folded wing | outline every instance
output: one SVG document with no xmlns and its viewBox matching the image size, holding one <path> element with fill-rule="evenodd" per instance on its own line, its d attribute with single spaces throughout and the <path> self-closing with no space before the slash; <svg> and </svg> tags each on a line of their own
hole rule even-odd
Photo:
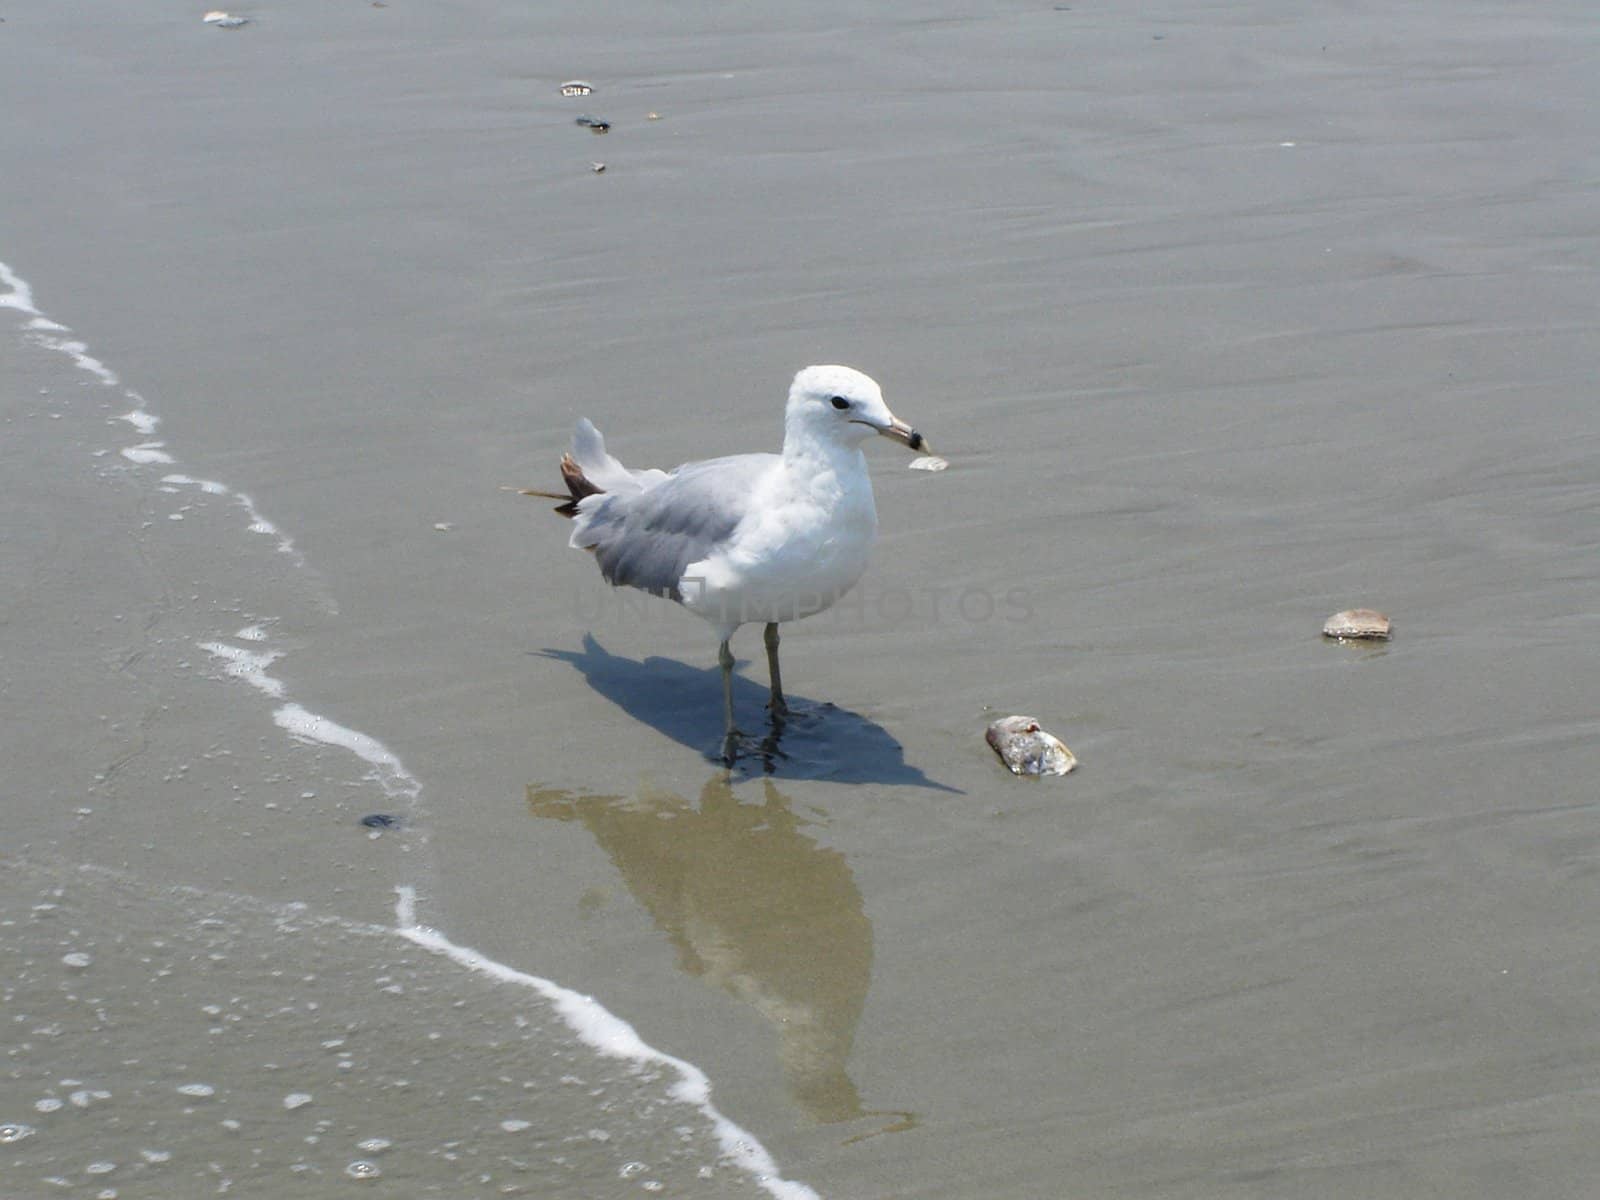
<svg viewBox="0 0 1600 1200">
<path fill-rule="evenodd" d="M 574 455 L 590 479 L 604 487 L 591 466 L 616 483 L 619 471 L 627 478 L 623 485 L 581 500 L 571 540 L 573 547 L 593 550 L 605 580 L 681 601 L 679 585 L 689 564 L 711 557 L 728 542 L 750 511 L 757 482 L 782 462 L 776 454 L 747 454 L 686 464 L 670 474 L 657 471 L 631 472 L 606 453 L 593 426 L 583 421 L 578 433 L 593 432 L 594 442 L 583 446 L 575 439 Z"/>
</svg>

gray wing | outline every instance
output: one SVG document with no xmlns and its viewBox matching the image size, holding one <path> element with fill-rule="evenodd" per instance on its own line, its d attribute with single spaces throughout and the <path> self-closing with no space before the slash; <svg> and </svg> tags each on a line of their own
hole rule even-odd
<svg viewBox="0 0 1600 1200">
<path fill-rule="evenodd" d="M 571 544 L 594 551 L 604 579 L 615 585 L 633 587 L 681 601 L 678 584 L 689 564 L 706 558 L 726 542 L 749 511 L 756 481 L 780 460 L 775 454 L 748 454 L 685 464 L 660 483 L 639 494 L 609 494 L 591 498 L 581 507 Z"/>
</svg>

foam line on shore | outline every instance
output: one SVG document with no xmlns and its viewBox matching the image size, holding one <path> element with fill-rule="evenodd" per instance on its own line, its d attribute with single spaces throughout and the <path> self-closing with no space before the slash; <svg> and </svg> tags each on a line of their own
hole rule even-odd
<svg viewBox="0 0 1600 1200">
<path fill-rule="evenodd" d="M 769 1151 L 756 1138 L 717 1109 L 711 1102 L 711 1082 L 705 1073 L 691 1063 L 649 1046 L 629 1023 L 607 1010 L 596 1000 L 541 977 L 515 969 L 469 947 L 452 942 L 439 931 L 417 924 L 415 889 L 405 886 L 397 887 L 396 920 L 399 935 L 424 949 L 444 956 L 466 968 L 502 981 L 531 989 L 551 1003 L 567 1025 L 582 1042 L 604 1056 L 626 1059 L 642 1067 L 661 1066 L 676 1072 L 679 1081 L 670 1089 L 673 1097 L 697 1108 L 713 1126 L 726 1159 L 750 1174 L 763 1190 L 778 1200 L 820 1200 L 819 1194 L 806 1184 L 783 1178 Z"/>
<path fill-rule="evenodd" d="M 298 703 L 289 702 L 276 709 L 273 714 L 275 723 L 296 739 L 345 749 L 369 765 L 371 775 L 390 798 L 415 799 L 421 794 L 421 784 L 404 766 L 396 754 L 380 741 L 366 734 L 339 724 L 324 716 L 311 712 Z"/>
<path fill-rule="evenodd" d="M 217 662 L 225 675 L 242 681 L 275 700 L 287 700 L 273 711 L 274 722 L 294 740 L 344 749 L 369 766 L 368 776 L 392 799 L 415 800 L 423 790 L 419 780 L 406 769 L 399 757 L 380 740 L 311 711 L 287 698 L 286 683 L 268 674 L 268 667 L 283 657 L 283 651 L 251 649 L 219 641 L 203 641 L 197 645 Z M 259 643 L 265 641 L 266 633 L 258 626 L 252 626 L 234 635 L 236 639 Z"/>
<path fill-rule="evenodd" d="M 77 368 L 91 375 L 105 387 L 118 388 L 133 407 L 113 419 L 129 424 L 144 440 L 118 449 L 120 457 L 138 466 L 164 466 L 178 463 L 165 442 L 151 438 L 162 418 L 149 410 L 141 394 L 123 386 L 117 374 L 90 353 L 87 344 L 76 336 L 70 327 L 52 318 L 38 307 L 32 285 L 8 264 L 0 260 L 0 285 L 7 289 L 0 293 L 0 309 L 12 309 L 28 318 L 23 325 L 28 342 L 69 357 Z M 248 514 L 247 529 L 252 533 L 276 538 L 278 551 L 293 557 L 298 565 L 305 566 L 292 541 L 259 511 L 250 496 L 219 483 L 207 481 L 201 487 L 212 494 L 229 496 Z M 181 475 L 166 475 L 164 483 L 197 483 Z"/>
</svg>

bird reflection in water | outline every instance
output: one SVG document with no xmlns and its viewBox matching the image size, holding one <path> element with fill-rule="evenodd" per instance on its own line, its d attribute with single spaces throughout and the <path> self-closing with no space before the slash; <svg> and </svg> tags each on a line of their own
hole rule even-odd
<svg viewBox="0 0 1600 1200">
<path fill-rule="evenodd" d="M 873 1133 L 902 1131 L 916 1125 L 914 1113 L 866 1111 L 845 1068 L 869 987 L 873 951 L 872 930 L 845 857 L 809 838 L 786 797 L 767 779 L 762 803 L 741 803 L 724 774 L 705 784 L 697 805 L 669 793 L 646 790 L 633 800 L 528 787 L 528 803 L 535 816 L 582 823 L 613 861 L 630 890 L 677 949 L 680 966 L 757 1010 L 777 1031 L 779 1061 L 792 1097 L 813 1119 L 827 1124 L 878 1115 L 896 1119 Z"/>
</svg>

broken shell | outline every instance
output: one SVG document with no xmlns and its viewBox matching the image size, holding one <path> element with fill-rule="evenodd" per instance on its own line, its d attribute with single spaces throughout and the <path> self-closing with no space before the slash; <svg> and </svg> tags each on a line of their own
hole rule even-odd
<svg viewBox="0 0 1600 1200">
<path fill-rule="evenodd" d="M 1340 639 L 1389 640 L 1392 636 L 1392 625 L 1389 619 L 1381 613 L 1370 609 L 1354 609 L 1340 612 L 1328 618 L 1323 627 L 1323 636 Z"/>
<path fill-rule="evenodd" d="M 602 134 L 608 131 L 610 127 L 610 122 L 604 119 L 585 114 L 576 118 L 574 123 L 588 128 L 597 134 Z"/>
<path fill-rule="evenodd" d="M 585 80 L 571 80 L 560 84 L 560 95 L 567 97 L 589 96 L 593 91 L 593 86 Z"/>
<path fill-rule="evenodd" d="M 1059 739 L 1042 730 L 1037 720 L 1029 716 L 1013 715 L 996 720 L 987 729 L 985 738 L 1012 773 L 1020 775 L 1065 775 L 1078 765 L 1075 756 Z"/>
<path fill-rule="evenodd" d="M 203 22 L 213 25 L 218 28 L 229 29 L 239 28 L 249 23 L 249 19 L 241 16 L 235 16 L 219 10 L 213 10 L 203 15 Z"/>
<path fill-rule="evenodd" d="M 604 173 L 606 169 L 606 164 L 602 162 L 591 162 L 591 170 L 595 173 Z"/>
<path fill-rule="evenodd" d="M 949 465 L 948 461 L 936 455 L 927 455 L 913 460 L 909 465 L 909 469 L 937 472 L 947 469 Z"/>
</svg>

